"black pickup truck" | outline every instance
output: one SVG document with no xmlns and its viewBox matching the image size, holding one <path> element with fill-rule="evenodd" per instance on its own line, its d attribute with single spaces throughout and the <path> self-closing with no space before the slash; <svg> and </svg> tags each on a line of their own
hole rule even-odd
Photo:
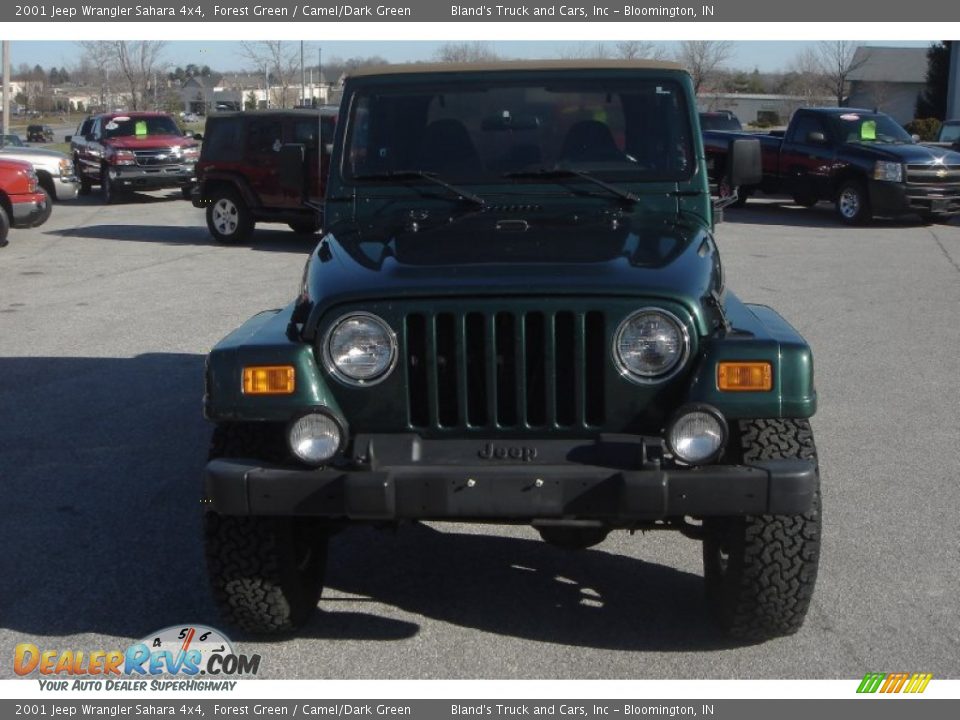
<svg viewBox="0 0 960 720">
<path fill-rule="evenodd" d="M 834 201 L 840 219 L 846 224 L 863 224 L 875 215 L 886 216 L 914 213 L 929 222 L 947 221 L 960 212 L 960 152 L 921 145 L 888 115 L 872 111 L 847 108 L 813 108 L 796 110 L 785 133 L 747 135 L 761 140 L 763 175 L 760 185 L 739 188 L 740 197 L 747 197 L 757 190 L 770 194 L 789 194 L 797 204 L 809 207 L 820 201 Z M 744 134 L 719 131 L 703 131 L 704 144 L 710 177 L 722 181 L 731 140 Z"/>
</svg>

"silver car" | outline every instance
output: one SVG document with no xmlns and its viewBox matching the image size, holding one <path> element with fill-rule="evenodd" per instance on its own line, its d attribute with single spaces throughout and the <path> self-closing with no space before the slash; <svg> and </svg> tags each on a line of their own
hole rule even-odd
<svg viewBox="0 0 960 720">
<path fill-rule="evenodd" d="M 0 155 L 30 163 L 37 174 L 39 184 L 53 200 L 72 200 L 78 195 L 79 182 L 76 177 L 73 162 L 68 155 L 58 151 L 26 146 L 17 135 L 1 135 L 0 140 Z"/>
</svg>

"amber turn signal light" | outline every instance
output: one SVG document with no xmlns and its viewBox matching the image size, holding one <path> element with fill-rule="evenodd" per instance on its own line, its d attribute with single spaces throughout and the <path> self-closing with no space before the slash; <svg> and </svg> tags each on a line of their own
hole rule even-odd
<svg viewBox="0 0 960 720">
<path fill-rule="evenodd" d="M 722 391 L 768 391 L 772 389 L 772 365 L 768 362 L 719 362 L 717 373 L 717 388 Z"/>
<path fill-rule="evenodd" d="M 243 368 L 243 393 L 251 395 L 268 395 L 291 394 L 295 391 L 295 368 L 291 366 L 256 366 Z"/>
</svg>

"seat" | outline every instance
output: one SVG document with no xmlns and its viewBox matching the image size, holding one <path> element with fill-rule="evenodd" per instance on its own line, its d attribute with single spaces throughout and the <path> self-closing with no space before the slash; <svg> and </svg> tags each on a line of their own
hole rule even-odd
<svg viewBox="0 0 960 720">
<path fill-rule="evenodd" d="M 420 170 L 436 172 L 443 175 L 450 174 L 461 174 L 465 170 L 470 174 L 475 174 L 481 165 L 480 157 L 465 126 L 459 120 L 448 118 L 435 121 L 427 125 L 424 131 L 417 155 Z"/>
<path fill-rule="evenodd" d="M 624 155 L 618 148 L 609 128 L 605 123 L 595 120 L 584 120 L 573 124 L 568 131 L 561 146 L 560 160 L 579 163 L 588 162 L 614 162 L 624 160 Z"/>
</svg>

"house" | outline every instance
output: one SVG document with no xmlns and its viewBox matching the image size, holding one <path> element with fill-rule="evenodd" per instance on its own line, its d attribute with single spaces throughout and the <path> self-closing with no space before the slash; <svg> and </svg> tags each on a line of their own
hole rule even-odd
<svg viewBox="0 0 960 720">
<path fill-rule="evenodd" d="M 901 124 L 905 124 L 914 119 L 917 100 L 926 83 L 927 63 L 927 49 L 861 46 L 855 52 L 851 65 L 854 69 L 848 75 L 850 86 L 846 106 L 875 109 L 888 114 Z"/>
<path fill-rule="evenodd" d="M 786 125 L 794 111 L 799 107 L 812 106 L 825 106 L 835 104 L 835 99 L 825 97 L 773 94 L 754 94 L 701 92 L 697 97 L 698 110 L 702 112 L 725 110 L 733 112 L 743 125 L 750 125 L 762 127 L 777 127 Z"/>
</svg>

